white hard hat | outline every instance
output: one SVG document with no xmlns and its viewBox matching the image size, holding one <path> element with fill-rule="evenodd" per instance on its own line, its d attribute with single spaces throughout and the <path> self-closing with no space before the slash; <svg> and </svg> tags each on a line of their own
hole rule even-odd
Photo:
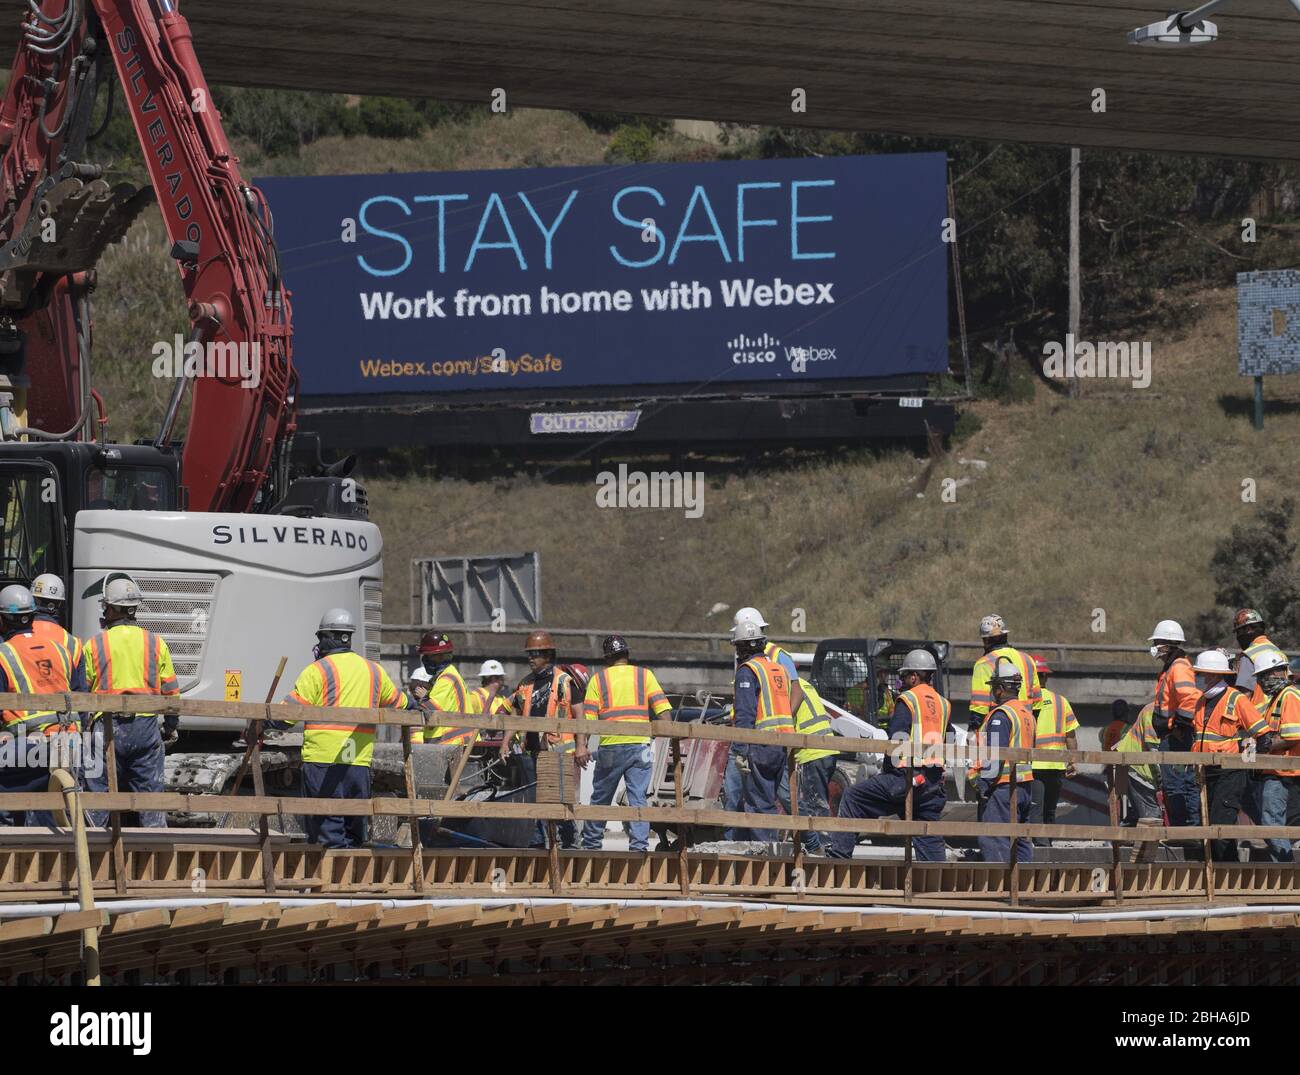
<svg viewBox="0 0 1300 1075">
<path fill-rule="evenodd" d="M 1148 641 L 1155 642 L 1186 642 L 1185 635 L 1180 624 L 1172 620 L 1161 620 L 1156 626 Z"/>
<path fill-rule="evenodd" d="M 332 632 L 347 633 L 354 633 L 356 629 L 355 621 L 350 611 L 340 607 L 330 609 L 322 616 L 316 633 Z"/>
<path fill-rule="evenodd" d="M 917 648 L 908 652 L 899 668 L 899 671 L 928 671 L 932 672 L 937 670 L 937 665 L 934 657 L 928 650 Z"/>
<path fill-rule="evenodd" d="M 731 631 L 731 639 L 733 643 L 747 641 L 763 640 L 765 636 L 763 628 L 758 622 L 750 621 L 743 621 L 735 624 Z"/>
<path fill-rule="evenodd" d="M 7 614 L 19 615 L 36 612 L 36 607 L 32 593 L 27 588 L 19 584 L 13 584 L 0 589 L 0 612 Z"/>
<path fill-rule="evenodd" d="M 999 657 L 992 678 L 992 680 L 1006 682 L 1017 681 L 1023 682 L 1023 676 L 1021 671 L 1012 660 L 1006 657 Z"/>
<path fill-rule="evenodd" d="M 124 573 L 116 573 L 111 578 L 107 577 L 103 589 L 101 600 L 101 605 L 105 607 L 137 607 L 143 603 L 142 595 L 138 586 L 134 579 Z"/>
<path fill-rule="evenodd" d="M 736 632 L 742 624 L 755 624 L 761 629 L 766 629 L 769 625 L 757 608 L 746 606 L 737 611 L 734 617 L 731 635 L 733 641 L 741 640 Z"/>
<path fill-rule="evenodd" d="M 482 663 L 478 674 L 480 678 L 484 678 L 494 676 L 505 676 L 505 671 L 503 665 L 498 660 L 490 659 Z"/>
<path fill-rule="evenodd" d="M 1232 673 L 1227 654 L 1219 649 L 1211 649 L 1199 654 L 1193 667 L 1193 671 L 1201 673 L 1218 674 L 1226 675 Z"/>
<path fill-rule="evenodd" d="M 416 668 L 411 674 L 410 679 L 412 682 L 425 683 L 430 682 L 432 678 L 431 674 L 421 665 Z"/>
<path fill-rule="evenodd" d="M 1288 667 L 1288 658 L 1278 649 L 1266 649 L 1256 655 L 1253 662 L 1254 673 L 1257 677 L 1269 671 L 1282 667 Z"/>
<path fill-rule="evenodd" d="M 1006 624 L 1002 617 L 996 614 L 991 614 L 983 617 L 979 625 L 979 633 L 981 638 L 996 637 L 1007 633 Z"/>
<path fill-rule="evenodd" d="M 35 599 L 53 601 L 63 601 L 67 598 L 63 581 L 58 576 L 51 573 L 44 573 L 33 580 L 31 591 Z"/>
</svg>

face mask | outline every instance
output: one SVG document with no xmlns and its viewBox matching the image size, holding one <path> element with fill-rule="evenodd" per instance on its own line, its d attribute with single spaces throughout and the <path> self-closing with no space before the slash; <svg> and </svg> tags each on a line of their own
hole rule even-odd
<svg viewBox="0 0 1300 1075">
<path fill-rule="evenodd" d="M 1155 659 L 1159 659 L 1161 655 L 1161 646 L 1152 645 L 1149 650 L 1150 656 Z"/>
<path fill-rule="evenodd" d="M 1194 678 L 1197 689 L 1203 693 L 1207 690 L 1208 684 L 1205 676 L 1197 673 Z"/>
<path fill-rule="evenodd" d="M 319 660 L 321 656 L 320 646 L 318 644 L 313 646 L 312 650 L 313 660 Z"/>
</svg>

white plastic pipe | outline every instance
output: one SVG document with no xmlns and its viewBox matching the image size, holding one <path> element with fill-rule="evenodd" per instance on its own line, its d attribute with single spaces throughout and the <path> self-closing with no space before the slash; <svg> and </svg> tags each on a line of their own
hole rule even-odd
<svg viewBox="0 0 1300 1075">
<path fill-rule="evenodd" d="M 736 907 L 748 910 L 770 910 L 776 905 L 795 910 L 839 914 L 909 915 L 1015 921 L 1068 922 L 1074 923 L 1223 917 L 1244 914 L 1300 914 L 1300 904 L 1240 905 L 1221 907 L 1153 909 L 1134 911 L 1097 912 L 1087 911 L 1045 913 L 1022 911 L 997 911 L 869 905 L 855 906 L 756 902 L 758 901 L 565 898 L 441 898 L 419 899 L 331 898 L 284 898 L 261 897 L 130 899 L 100 903 L 98 907 L 117 913 L 156 909 L 170 910 L 224 903 L 233 906 L 252 906 L 274 903 L 284 907 L 304 907 L 332 903 L 345 907 L 377 904 L 389 909 L 422 905 L 449 907 L 475 905 L 490 908 L 520 905 L 543 907 L 559 905 L 637 907 Z M 75 901 L 0 905 L 0 919 L 55 915 L 80 910 Z"/>
</svg>

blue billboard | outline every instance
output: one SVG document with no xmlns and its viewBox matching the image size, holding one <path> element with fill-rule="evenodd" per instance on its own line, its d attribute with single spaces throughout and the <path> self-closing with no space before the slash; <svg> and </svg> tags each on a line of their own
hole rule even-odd
<svg viewBox="0 0 1300 1075">
<path fill-rule="evenodd" d="M 800 382 L 849 382 L 948 369 L 946 160 L 940 153 L 861 157 L 264 179 L 259 183 L 271 203 L 284 276 L 293 296 L 296 360 L 304 396 L 509 392 L 555 398 L 572 389 L 666 386 L 675 391 L 780 390 Z"/>
</svg>

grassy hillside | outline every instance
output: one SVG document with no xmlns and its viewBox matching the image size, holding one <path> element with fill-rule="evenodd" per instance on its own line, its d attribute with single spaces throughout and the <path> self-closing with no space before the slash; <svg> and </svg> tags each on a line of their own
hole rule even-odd
<svg viewBox="0 0 1300 1075">
<path fill-rule="evenodd" d="M 485 483 L 429 478 L 371 483 L 371 504 L 385 532 L 390 619 L 408 612 L 407 564 L 412 556 L 536 548 L 541 552 L 545 617 L 558 625 L 697 630 L 729 627 L 730 613 L 708 614 L 715 605 L 757 604 L 783 631 L 802 607 L 809 634 L 894 632 L 971 639 L 982 614 L 999 611 L 1020 638 L 1133 642 L 1145 638 L 1158 618 L 1191 619 L 1214 603 L 1208 564 L 1214 542 L 1258 509 L 1241 498 L 1243 479 L 1255 480 L 1259 505 L 1283 497 L 1295 485 L 1291 462 L 1300 446 L 1300 386 L 1278 378 L 1269 381 L 1270 406 L 1263 434 L 1251 429 L 1250 381 L 1236 375 L 1235 298 L 1228 291 L 1200 295 L 1200 316 L 1182 331 L 1154 339 L 1152 385 L 1143 391 L 1111 382 L 1085 382 L 1081 396 L 1071 401 L 1041 383 L 1027 403 L 972 403 L 983 428 L 934 464 L 923 494 L 917 495 L 927 462 L 907 453 L 848 452 L 821 460 L 738 473 L 700 462 L 707 484 L 702 518 L 686 519 L 681 511 L 597 508 L 594 470 L 582 480 L 514 476 Z M 961 482 L 951 504 L 941 496 L 945 477 Z M 1106 633 L 1093 633 L 1094 609 L 1104 609 Z"/>
<path fill-rule="evenodd" d="M 1181 288 L 1174 327 L 1141 332 L 1154 343 L 1154 382 L 1143 391 L 1115 382 L 1085 382 L 1080 398 L 1068 400 L 1043 383 L 1032 384 L 1019 402 L 981 401 L 969 405 L 963 425 L 979 429 L 931 465 L 909 453 L 850 450 L 741 468 L 708 459 L 697 462 L 707 481 L 702 518 L 686 519 L 680 511 L 598 509 L 594 467 L 581 463 L 549 476 L 507 472 L 478 482 L 436 475 L 369 480 L 373 509 L 387 542 L 389 620 L 409 616 L 408 565 L 413 556 L 536 549 L 541 552 L 545 614 L 551 624 L 687 630 L 723 629 L 731 613 L 711 608 L 756 603 L 782 631 L 801 608 L 809 634 L 876 631 L 970 638 L 982 613 L 1000 611 L 1019 638 L 1136 642 L 1166 615 L 1189 620 L 1214 602 L 1208 564 L 1214 542 L 1258 509 L 1241 499 L 1242 481 L 1253 478 L 1261 505 L 1287 494 L 1300 429 L 1300 389 L 1285 379 L 1269 380 L 1270 412 L 1262 435 L 1249 426 L 1250 382 L 1237 376 L 1233 294 Z M 237 144 L 249 175 L 457 169 L 598 163 L 629 128 L 601 134 L 574 115 L 521 111 L 503 117 L 480 114 L 400 140 L 335 135 L 315 139 L 294 154 L 268 155 L 246 140 Z M 154 432 L 169 386 L 148 376 L 150 344 L 185 328 L 184 304 L 157 213 L 148 213 L 101 262 L 96 300 L 96 379 L 110 401 L 111 434 L 124 440 Z M 716 156 L 717 148 L 660 132 L 637 143 L 639 154 L 678 159 Z M 1139 338 L 1126 324 L 1090 324 L 1091 339 Z M 941 496 L 945 478 L 961 482 L 951 504 Z M 1045 339 L 1020 336 L 1025 351 L 1037 355 Z M 1105 611 L 1106 633 L 1094 634 L 1095 609 Z M 1088 289 L 1111 286 L 1102 279 L 1084 279 Z"/>
</svg>

